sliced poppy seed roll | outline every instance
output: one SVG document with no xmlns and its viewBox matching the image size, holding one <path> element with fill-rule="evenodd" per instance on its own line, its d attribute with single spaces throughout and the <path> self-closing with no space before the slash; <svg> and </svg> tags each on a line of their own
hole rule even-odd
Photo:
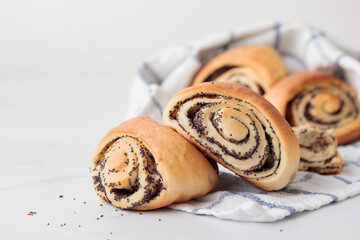
<svg viewBox="0 0 360 240">
<path fill-rule="evenodd" d="M 202 68 L 193 81 L 193 86 L 203 82 L 220 82 L 235 83 L 243 85 L 260 94 L 263 94 L 267 91 L 279 80 L 284 77 L 287 73 L 286 69 L 279 55 L 272 47 L 263 45 L 251 45 L 247 46 L 235 47 L 224 52 L 215 57 Z"/>
<path fill-rule="evenodd" d="M 339 144 L 345 144 L 356 140 L 360 138 L 360 104 L 356 93 L 344 82 L 337 78 L 321 72 L 302 71 L 285 78 L 276 84 L 264 97 L 274 105 L 279 111 L 289 122 L 293 126 L 297 126 L 305 124 L 309 124 L 324 129 L 335 129 L 334 133 L 337 138 Z"/>
<path fill-rule="evenodd" d="M 124 209 L 147 210 L 159 208 L 174 203 L 183 202 L 204 195 L 213 189 L 218 183 L 218 173 L 203 155 L 180 135 L 171 129 L 146 117 L 140 117 L 125 122 L 113 129 L 103 138 L 98 146 L 92 159 L 90 168 L 96 193 L 104 200 L 110 202 L 115 206 Z"/>
<path fill-rule="evenodd" d="M 333 129 L 325 130 L 309 125 L 302 125 L 297 127 L 293 127 L 294 132 L 296 135 L 299 142 L 300 148 L 300 160 L 299 171 L 311 171 L 316 172 L 322 174 L 336 174 L 340 172 L 343 162 L 341 157 L 337 150 L 337 141 L 335 136 L 333 133 Z"/>
<path fill-rule="evenodd" d="M 164 109 L 163 118 L 165 124 L 176 130 L 207 155 L 238 175 L 262 189 L 267 190 L 277 190 L 286 186 L 294 177 L 298 168 L 300 156 L 298 142 L 290 126 L 275 108 L 260 95 L 238 84 L 220 83 L 204 83 L 183 90 L 174 96 Z"/>
</svg>

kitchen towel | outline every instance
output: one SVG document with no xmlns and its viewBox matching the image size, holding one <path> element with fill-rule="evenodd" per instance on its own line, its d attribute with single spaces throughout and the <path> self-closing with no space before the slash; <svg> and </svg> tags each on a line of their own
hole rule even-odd
<svg viewBox="0 0 360 240">
<path fill-rule="evenodd" d="M 191 43 L 167 49 L 152 56 L 145 60 L 139 68 L 132 86 L 129 108 L 127 118 L 139 116 L 149 116 L 157 121 L 162 122 L 162 112 L 164 107 L 173 95 L 190 84 L 194 76 L 204 64 L 219 53 L 236 46 L 252 44 L 263 44 L 272 46 L 280 53 L 287 68 L 290 73 L 306 69 L 324 71 L 342 78 L 360 94 L 360 70 L 359 53 L 342 46 L 324 32 L 304 23 L 292 22 L 269 21 L 245 26 L 230 31 L 207 37 Z M 233 174 L 224 168 L 220 166 L 220 184 L 215 190 L 203 197 L 179 204 L 172 204 L 170 208 L 195 214 L 212 215 L 220 218 L 244 221 L 269 222 L 279 220 L 294 213 L 306 210 L 313 210 L 330 203 L 343 200 L 360 193 L 360 141 L 346 146 L 338 147 L 345 163 L 339 175 L 321 175 L 309 172 L 298 172 L 297 177 L 284 190 L 273 192 L 262 191 Z"/>
</svg>

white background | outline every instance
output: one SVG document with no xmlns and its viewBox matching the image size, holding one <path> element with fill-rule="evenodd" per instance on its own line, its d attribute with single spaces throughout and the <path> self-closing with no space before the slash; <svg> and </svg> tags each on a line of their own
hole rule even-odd
<svg viewBox="0 0 360 240">
<path fill-rule="evenodd" d="M 325 1 L 259 1 L 152 1 L 34 0 L 30 1 L 0 0 L 0 170 L 0 239 L 118 239 L 122 238 L 193 239 L 251 238 L 304 239 L 324 238 L 329 239 L 356 239 L 359 232 L 358 225 L 360 221 L 359 196 L 328 205 L 318 210 L 296 214 L 279 222 L 264 224 L 227 221 L 212 217 L 198 216 L 164 209 L 142 214 L 127 211 L 120 217 L 113 207 L 102 202 L 93 192 L 88 171 L 88 166 L 92 153 L 101 137 L 110 129 L 122 121 L 133 75 L 144 58 L 157 51 L 218 32 L 229 30 L 244 24 L 270 19 L 287 19 L 304 21 L 321 29 L 356 50 L 360 50 L 359 12 L 360 2 L 355 0 L 339 1 L 329 0 Z M 26 216 L 29 211 L 37 211 L 36 216 Z M 100 221 L 96 220 L 102 213 L 105 217 Z M 67 227 L 60 227 L 62 223 L 67 223 Z M 64 195 L 63 199 L 58 198 L 60 194 Z"/>
<path fill-rule="evenodd" d="M 198 38 L 221 31 L 229 30 L 244 24 L 269 19 L 287 19 L 304 21 L 317 27 L 335 36 L 341 41 L 359 48 L 360 36 L 358 29 L 358 25 L 360 21 L 359 10 L 360 4 L 358 0 L 304 0 L 298 1 L 280 0 L 276 1 L 264 0 L 253 0 L 193 1 L 175 0 L 171 1 L 159 0 L 148 1 L 90 0 L 34 0 L 28 1 L 10 0 L 6 1 L 0 0 L 0 77 L 57 76 L 120 74 L 133 74 L 137 67 L 146 56 L 167 47 L 185 43 Z"/>
</svg>

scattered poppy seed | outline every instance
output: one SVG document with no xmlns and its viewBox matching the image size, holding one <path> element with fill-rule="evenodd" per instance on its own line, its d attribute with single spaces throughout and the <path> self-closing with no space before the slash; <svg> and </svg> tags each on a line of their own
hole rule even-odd
<svg viewBox="0 0 360 240">
<path fill-rule="evenodd" d="M 59 195 L 59 198 L 63 198 L 63 195 Z"/>
</svg>

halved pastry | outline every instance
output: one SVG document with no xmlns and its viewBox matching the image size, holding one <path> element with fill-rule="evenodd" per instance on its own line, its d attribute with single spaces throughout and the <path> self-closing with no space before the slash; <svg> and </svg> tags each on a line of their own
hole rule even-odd
<svg viewBox="0 0 360 240">
<path fill-rule="evenodd" d="M 260 95 L 238 84 L 220 83 L 204 83 L 183 90 L 175 95 L 169 102 L 164 110 L 163 117 L 164 123 L 176 130 L 208 156 L 253 184 L 264 190 L 277 190 L 286 186 L 294 177 L 298 168 L 300 156 L 298 142 L 290 126 L 275 108 Z"/>
<path fill-rule="evenodd" d="M 297 127 L 293 127 L 294 132 L 297 137 L 300 147 L 300 160 L 299 171 L 311 171 L 316 172 L 322 174 L 336 174 L 340 172 L 343 162 L 341 157 L 337 150 L 337 141 L 332 129 L 325 130 L 309 125 L 302 125 Z"/>
<path fill-rule="evenodd" d="M 337 138 L 339 144 L 345 144 L 356 140 L 360 138 L 360 103 L 356 92 L 349 87 L 346 83 L 339 79 L 321 72 L 302 71 L 294 74 L 283 79 L 274 86 L 263 96 L 274 105 L 279 111 L 289 122 L 293 126 L 297 126 L 305 124 L 309 124 L 324 129 L 328 129 L 335 128 L 334 133 Z"/>
<path fill-rule="evenodd" d="M 147 210 L 159 208 L 174 203 L 183 202 L 204 195 L 213 189 L 219 181 L 217 172 L 201 152 L 200 152 L 180 135 L 173 130 L 147 117 L 139 117 L 123 123 L 109 132 L 100 142 L 92 159 L 90 168 L 96 193 L 104 200 L 110 202 L 115 206 L 124 209 Z"/>
<path fill-rule="evenodd" d="M 279 80 L 284 77 L 287 73 L 286 69 L 279 55 L 272 47 L 263 45 L 250 45 L 248 46 L 244 46 L 233 48 L 222 53 L 215 57 L 202 68 L 195 78 L 192 85 L 196 85 L 203 82 L 218 82 L 237 83 L 247 87 L 260 94 L 263 94 L 267 91 Z"/>
</svg>

